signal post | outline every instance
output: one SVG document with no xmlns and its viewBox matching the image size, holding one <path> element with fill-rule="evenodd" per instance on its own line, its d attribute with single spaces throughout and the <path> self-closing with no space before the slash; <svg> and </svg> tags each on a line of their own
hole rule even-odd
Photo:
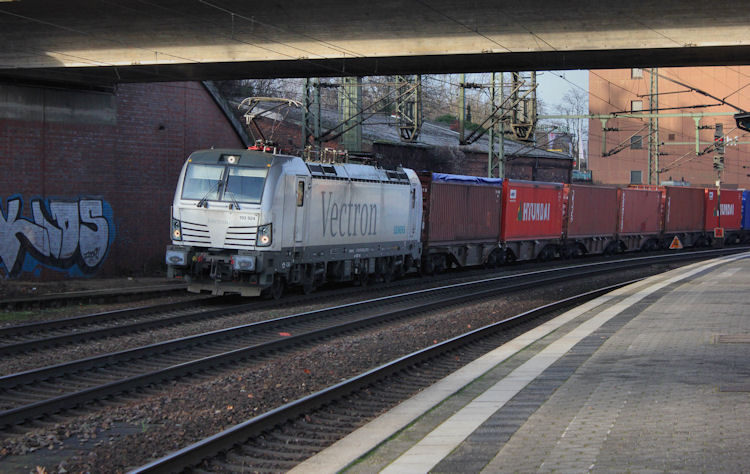
<svg viewBox="0 0 750 474">
<path fill-rule="evenodd" d="M 724 155 L 725 151 L 724 142 L 723 124 L 717 123 L 715 127 L 714 144 L 714 150 L 713 165 L 716 175 L 717 201 L 716 208 L 714 212 L 717 218 L 717 225 L 714 229 L 714 246 L 719 247 L 724 247 L 724 230 L 721 224 L 721 184 L 724 167 Z"/>
</svg>

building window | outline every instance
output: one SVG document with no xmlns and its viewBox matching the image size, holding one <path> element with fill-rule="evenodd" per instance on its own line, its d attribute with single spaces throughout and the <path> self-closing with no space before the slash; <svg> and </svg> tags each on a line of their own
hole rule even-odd
<svg viewBox="0 0 750 474">
<path fill-rule="evenodd" d="M 643 69 L 641 68 L 632 68 L 631 71 L 631 78 L 635 78 L 633 79 L 639 78 L 643 78 Z"/>
<path fill-rule="evenodd" d="M 631 101 L 631 111 L 634 112 L 642 111 L 643 109 L 643 101 L 641 100 L 635 100 Z"/>
<path fill-rule="evenodd" d="M 676 138 L 674 133 L 669 133 L 668 136 L 668 140 L 670 141 L 674 141 L 675 139 Z"/>
<path fill-rule="evenodd" d="M 642 149 L 642 136 L 638 135 L 635 135 L 631 137 L 630 149 Z"/>
<path fill-rule="evenodd" d="M 634 170 L 630 172 L 630 184 L 642 184 L 642 171 L 638 170 L 636 171 Z"/>
</svg>

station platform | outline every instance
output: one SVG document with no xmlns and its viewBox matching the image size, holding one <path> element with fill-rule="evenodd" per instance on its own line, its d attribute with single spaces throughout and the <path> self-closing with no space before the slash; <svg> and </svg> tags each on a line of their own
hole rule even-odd
<svg viewBox="0 0 750 474">
<path fill-rule="evenodd" d="M 436 472 L 660 472 L 747 472 L 750 466 L 750 300 L 750 252 L 683 267 L 630 285 L 573 309 L 502 346 L 428 388 L 295 468 L 293 472 L 378 472 L 401 473 Z"/>
</svg>

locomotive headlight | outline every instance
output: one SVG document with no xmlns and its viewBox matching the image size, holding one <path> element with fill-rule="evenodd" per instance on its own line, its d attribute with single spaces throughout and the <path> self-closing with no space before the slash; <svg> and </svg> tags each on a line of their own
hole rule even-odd
<svg viewBox="0 0 750 474">
<path fill-rule="evenodd" d="M 171 235 L 173 240 L 181 240 L 182 238 L 181 226 L 181 222 L 177 219 L 172 218 L 171 231 Z"/>
<path fill-rule="evenodd" d="M 256 243 L 257 247 L 266 247 L 271 245 L 272 241 L 272 224 L 260 225 L 257 230 Z"/>
</svg>

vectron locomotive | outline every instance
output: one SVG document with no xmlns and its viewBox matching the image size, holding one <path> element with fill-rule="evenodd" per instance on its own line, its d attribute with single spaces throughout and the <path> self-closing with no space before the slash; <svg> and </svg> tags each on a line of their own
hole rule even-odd
<svg viewBox="0 0 750 474">
<path fill-rule="evenodd" d="M 421 188 L 418 176 L 410 169 L 386 170 L 368 165 L 305 163 L 301 158 L 249 150 L 212 149 L 193 152 L 181 171 L 172 208 L 171 243 L 166 254 L 169 276 L 185 278 L 191 292 L 209 291 L 215 294 L 238 293 L 244 296 L 258 296 L 264 289 L 278 297 L 285 285 L 301 285 L 306 292 L 325 281 L 365 281 L 372 274 L 395 275 L 407 271 L 420 256 L 420 224 L 422 220 Z"/>
</svg>

